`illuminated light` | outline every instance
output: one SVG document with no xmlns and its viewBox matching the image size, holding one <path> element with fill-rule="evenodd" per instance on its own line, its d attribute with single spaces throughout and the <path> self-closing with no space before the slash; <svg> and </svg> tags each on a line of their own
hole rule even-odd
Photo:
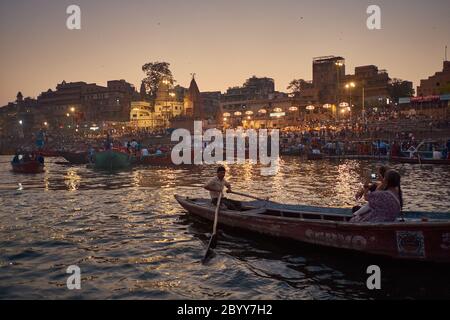
<svg viewBox="0 0 450 320">
<path fill-rule="evenodd" d="M 171 92 L 169 95 L 172 97 L 175 97 L 175 93 Z"/>
<path fill-rule="evenodd" d="M 223 118 L 223 121 L 226 122 L 227 122 L 227 118 Z"/>
<path fill-rule="evenodd" d="M 261 114 L 266 114 L 267 112 L 267 110 L 263 109 L 261 109 L 257 112 Z"/>
<path fill-rule="evenodd" d="M 48 126 L 48 123 L 46 122 L 44 122 L 44 126 Z"/>
<path fill-rule="evenodd" d="M 71 107 L 70 110 L 71 112 L 75 112 L 75 108 L 73 107 Z"/>
<path fill-rule="evenodd" d="M 306 108 L 306 110 L 312 111 L 315 110 L 315 106 L 313 105 L 308 105 Z"/>
<path fill-rule="evenodd" d="M 68 113 L 65 115 L 68 117 L 70 117 L 70 114 Z"/>
<path fill-rule="evenodd" d="M 79 132 L 79 129 L 74 130 L 77 132 Z"/>
<path fill-rule="evenodd" d="M 354 82 L 352 82 L 347 84 L 346 83 L 345 88 L 349 89 L 350 88 L 355 88 L 356 86 Z"/>
<path fill-rule="evenodd" d="M 349 104 L 345 102 L 343 102 L 338 105 L 341 107 L 349 107 Z"/>
<path fill-rule="evenodd" d="M 23 123 L 23 121 L 21 120 L 19 120 L 19 124 L 22 125 Z"/>
<path fill-rule="evenodd" d="M 296 107 L 291 107 L 290 106 L 289 111 L 298 111 L 298 108 Z"/>
<path fill-rule="evenodd" d="M 223 116 L 225 117 L 229 117 L 232 115 L 229 113 L 224 113 Z"/>
<path fill-rule="evenodd" d="M 90 130 L 95 131 L 99 130 L 99 127 L 97 126 L 92 126 L 91 128 L 90 126 Z"/>
<path fill-rule="evenodd" d="M 332 107 L 332 105 L 330 104 L 324 104 L 323 107 L 325 109 L 331 109 Z"/>
<path fill-rule="evenodd" d="M 126 127 L 122 126 L 122 130 L 125 130 L 125 128 Z"/>
<path fill-rule="evenodd" d="M 279 112 L 275 113 L 271 113 L 270 116 L 271 117 L 275 117 L 279 118 L 286 115 L 285 112 Z"/>
<path fill-rule="evenodd" d="M 283 110 L 280 108 L 275 108 L 273 111 L 276 113 L 281 113 Z"/>
<path fill-rule="evenodd" d="M 244 114 L 249 115 L 253 115 L 254 114 L 253 111 L 248 111 Z"/>
<path fill-rule="evenodd" d="M 251 120 L 251 116 L 248 116 L 247 119 L 250 120 Z"/>
<path fill-rule="evenodd" d="M 243 113 L 238 111 L 233 114 L 236 116 L 241 116 L 242 114 Z"/>
</svg>

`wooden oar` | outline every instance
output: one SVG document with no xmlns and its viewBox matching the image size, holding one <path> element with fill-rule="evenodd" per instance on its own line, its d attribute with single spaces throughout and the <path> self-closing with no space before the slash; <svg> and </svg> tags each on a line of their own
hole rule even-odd
<svg viewBox="0 0 450 320">
<path fill-rule="evenodd" d="M 203 259 L 202 261 L 203 265 L 207 261 L 209 256 L 212 251 L 216 246 L 217 242 L 217 230 L 218 218 L 220 207 L 222 196 L 222 192 L 220 192 L 219 197 L 217 201 L 217 204 L 215 214 L 213 229 L 213 233 L 212 235 Z"/>
</svg>

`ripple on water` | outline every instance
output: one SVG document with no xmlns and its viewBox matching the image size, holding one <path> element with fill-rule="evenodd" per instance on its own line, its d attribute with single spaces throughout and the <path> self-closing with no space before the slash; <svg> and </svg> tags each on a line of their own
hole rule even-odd
<svg viewBox="0 0 450 320">
<path fill-rule="evenodd" d="M 54 163 L 59 160 L 49 159 L 46 173 L 39 175 L 25 176 L 11 173 L 7 164 L 0 164 L 0 298 L 24 299 L 84 299 L 91 298 L 116 299 L 356 299 L 377 297 L 367 293 L 365 285 L 365 270 L 360 265 L 374 262 L 345 257 L 338 253 L 256 237 L 249 237 L 245 234 L 221 230 L 219 244 L 215 251 L 216 255 L 206 266 L 201 261 L 211 233 L 211 223 L 188 218 L 172 196 L 181 194 L 193 197 L 208 196 L 201 188 L 206 179 L 214 175 L 215 166 L 207 166 L 200 168 L 146 168 L 114 174 L 93 171 L 82 166 L 61 166 Z M 298 158 L 285 158 L 276 176 L 270 177 L 260 175 L 260 167 L 247 164 L 227 166 L 233 189 L 281 202 L 344 207 L 354 205 L 354 193 L 367 175 L 375 170 L 375 164 L 363 161 L 321 162 L 303 162 Z M 450 179 L 450 169 L 445 166 L 394 165 L 402 174 L 406 210 L 450 211 L 450 188 L 442 183 Z M 435 273 L 433 277 L 424 276 L 421 269 L 398 270 L 394 263 L 382 267 L 390 275 L 383 292 L 390 298 L 405 298 L 429 296 L 450 297 L 445 290 L 450 284 L 450 276 L 445 272 Z M 82 292 L 75 292 L 65 289 L 67 267 L 74 264 L 80 266 L 82 273 Z M 0 157 L 0 162 L 6 162 L 7 157 Z"/>
</svg>

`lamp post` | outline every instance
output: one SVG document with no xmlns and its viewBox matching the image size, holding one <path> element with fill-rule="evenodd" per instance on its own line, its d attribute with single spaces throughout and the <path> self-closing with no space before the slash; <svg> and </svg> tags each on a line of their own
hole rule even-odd
<svg viewBox="0 0 450 320">
<path fill-rule="evenodd" d="M 351 110 L 353 106 L 352 103 L 352 89 L 356 87 L 355 83 L 353 82 L 351 82 L 345 85 L 346 89 L 348 89 L 350 93 L 350 108 Z M 350 123 L 352 120 L 352 112 L 350 109 Z"/>
<path fill-rule="evenodd" d="M 336 105 L 339 105 L 340 103 L 340 68 L 344 66 L 344 63 L 340 61 L 335 63 L 337 70 L 337 82 L 336 99 Z M 337 116 L 339 117 L 339 112 L 337 112 Z"/>
</svg>

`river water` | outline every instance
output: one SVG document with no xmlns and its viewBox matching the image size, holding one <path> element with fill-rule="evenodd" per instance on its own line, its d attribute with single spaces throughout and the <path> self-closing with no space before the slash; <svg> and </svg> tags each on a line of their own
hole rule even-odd
<svg viewBox="0 0 450 320">
<path fill-rule="evenodd" d="M 221 230 L 215 257 L 205 266 L 201 262 L 212 228 L 210 223 L 191 218 L 174 200 L 174 194 L 203 197 L 208 195 L 201 187 L 215 172 L 215 166 L 160 168 L 140 168 L 113 174 L 94 171 L 83 166 L 67 166 L 55 163 L 63 159 L 47 159 L 46 172 L 38 175 L 21 175 L 10 172 L 10 157 L 0 156 L 0 299 L 351 299 L 386 298 L 392 299 L 415 298 L 450 298 L 450 273 L 447 266 L 408 264 L 293 243 Z M 294 157 L 284 157 L 275 176 L 262 176 L 260 167 L 250 164 L 230 165 L 227 175 L 235 190 L 256 195 L 280 202 L 339 207 L 354 206 L 353 196 L 359 185 L 380 163 L 364 161 L 310 162 Z M 406 210 L 450 212 L 450 167 L 422 165 L 393 165 L 402 175 Z M 366 286 L 366 267 L 377 263 L 382 269 L 382 291 L 369 291 Z M 66 268 L 74 264 L 81 268 L 82 290 L 68 290 Z"/>
</svg>

